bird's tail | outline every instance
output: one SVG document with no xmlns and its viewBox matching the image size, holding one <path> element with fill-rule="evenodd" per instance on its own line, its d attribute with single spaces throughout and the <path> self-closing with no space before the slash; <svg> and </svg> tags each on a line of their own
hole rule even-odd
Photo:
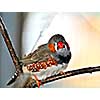
<svg viewBox="0 0 100 100">
<path fill-rule="evenodd" d="M 11 85 L 14 81 L 15 82 L 18 76 L 18 72 L 16 71 L 9 81 L 8 80 L 7 85 Z"/>
<path fill-rule="evenodd" d="M 7 83 L 7 86 L 10 85 L 15 82 L 17 78 L 19 75 L 19 71 L 16 71 L 12 77 L 11 77 Z M 20 63 L 20 67 L 21 65 L 20 69 L 21 73 L 23 73 L 22 68 L 23 64 L 24 65 L 21 61 Z"/>
</svg>

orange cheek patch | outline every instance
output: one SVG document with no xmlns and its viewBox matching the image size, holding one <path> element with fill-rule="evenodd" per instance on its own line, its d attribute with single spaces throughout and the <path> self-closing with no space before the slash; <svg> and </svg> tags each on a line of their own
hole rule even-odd
<svg viewBox="0 0 100 100">
<path fill-rule="evenodd" d="M 48 46 L 51 52 L 56 52 L 54 44 L 49 44 Z"/>
</svg>

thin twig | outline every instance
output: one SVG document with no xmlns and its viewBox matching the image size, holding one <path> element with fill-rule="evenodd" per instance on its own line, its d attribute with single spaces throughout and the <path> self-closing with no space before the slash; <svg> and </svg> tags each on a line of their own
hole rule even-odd
<svg viewBox="0 0 100 100">
<path fill-rule="evenodd" d="M 38 37 L 34 44 L 34 45 L 31 51 L 32 53 L 34 51 L 35 47 L 42 36 L 44 32 L 51 24 L 55 15 L 50 19 L 52 20 L 50 20 L 45 23 L 43 28 L 41 29 Z"/>
<path fill-rule="evenodd" d="M 31 54 L 34 50 L 34 49 L 42 35 L 42 33 L 41 31 L 35 43 L 34 44 L 33 49 L 32 47 Z"/>
<path fill-rule="evenodd" d="M 71 70 L 71 71 L 68 71 L 63 74 L 59 74 L 47 78 L 45 80 L 41 80 L 41 84 L 46 84 L 63 78 L 67 78 L 67 77 L 75 76 L 75 75 L 85 74 L 85 73 L 91 73 L 92 74 L 92 72 L 97 72 L 97 71 L 100 71 L 100 66 L 96 66 L 96 67 L 87 67 L 87 68 L 81 68 L 81 69 Z M 24 87 L 31 87 L 32 88 L 32 87 L 34 88 L 37 87 L 37 85 L 36 82 L 34 82 L 34 80 L 32 81 L 32 79 L 30 78 L 30 81 L 31 83 L 30 84 L 27 82 Z M 33 82 L 33 83 L 32 83 Z"/>
<path fill-rule="evenodd" d="M 18 56 L 16 54 L 12 44 L 9 36 L 8 33 L 7 29 L 2 18 L 1 17 L 0 15 L 0 31 L 2 35 L 8 49 L 11 57 L 15 66 L 17 72 L 18 72 L 22 71 L 20 69 L 20 64 Z"/>
</svg>

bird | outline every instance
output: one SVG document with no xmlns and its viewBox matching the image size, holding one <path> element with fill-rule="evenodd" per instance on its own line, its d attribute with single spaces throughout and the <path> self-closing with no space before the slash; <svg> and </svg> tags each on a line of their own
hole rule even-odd
<svg viewBox="0 0 100 100">
<path fill-rule="evenodd" d="M 46 78 L 57 74 L 60 73 L 64 74 L 64 70 L 65 71 L 72 56 L 69 44 L 68 44 L 63 36 L 64 35 L 58 34 L 56 34 L 52 36 L 46 44 L 43 44 L 39 46 L 38 47 L 36 50 L 30 53 L 21 59 L 20 62 L 23 63 L 22 69 L 23 73 L 30 73 L 33 79 L 35 79 L 38 87 L 40 87 L 41 83 L 39 80 L 41 80 L 46 79 Z M 16 73 L 15 75 L 17 76 Z"/>
</svg>

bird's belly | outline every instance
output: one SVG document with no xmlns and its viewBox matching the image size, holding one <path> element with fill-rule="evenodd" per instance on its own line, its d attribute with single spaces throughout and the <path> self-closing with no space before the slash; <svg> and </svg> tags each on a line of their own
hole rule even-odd
<svg viewBox="0 0 100 100">
<path fill-rule="evenodd" d="M 23 67 L 23 72 L 26 73 L 30 73 L 32 76 L 33 79 L 35 74 L 39 80 L 46 79 L 46 78 L 57 74 L 61 71 L 63 71 L 67 68 L 67 64 L 58 64 L 57 66 L 55 65 L 50 66 L 52 67 L 48 67 L 45 69 L 40 69 L 40 71 L 36 72 L 34 72 L 27 70 L 27 67 Z"/>
<path fill-rule="evenodd" d="M 64 71 L 66 69 L 67 65 L 64 65 L 58 64 L 58 66 L 52 65 L 52 67 L 48 67 L 47 69 L 43 69 L 39 72 L 35 72 L 32 74 L 35 74 L 39 80 L 46 79 L 46 78 L 57 74 L 61 71 Z M 33 76 L 33 78 L 34 78 L 34 77 Z"/>
</svg>

